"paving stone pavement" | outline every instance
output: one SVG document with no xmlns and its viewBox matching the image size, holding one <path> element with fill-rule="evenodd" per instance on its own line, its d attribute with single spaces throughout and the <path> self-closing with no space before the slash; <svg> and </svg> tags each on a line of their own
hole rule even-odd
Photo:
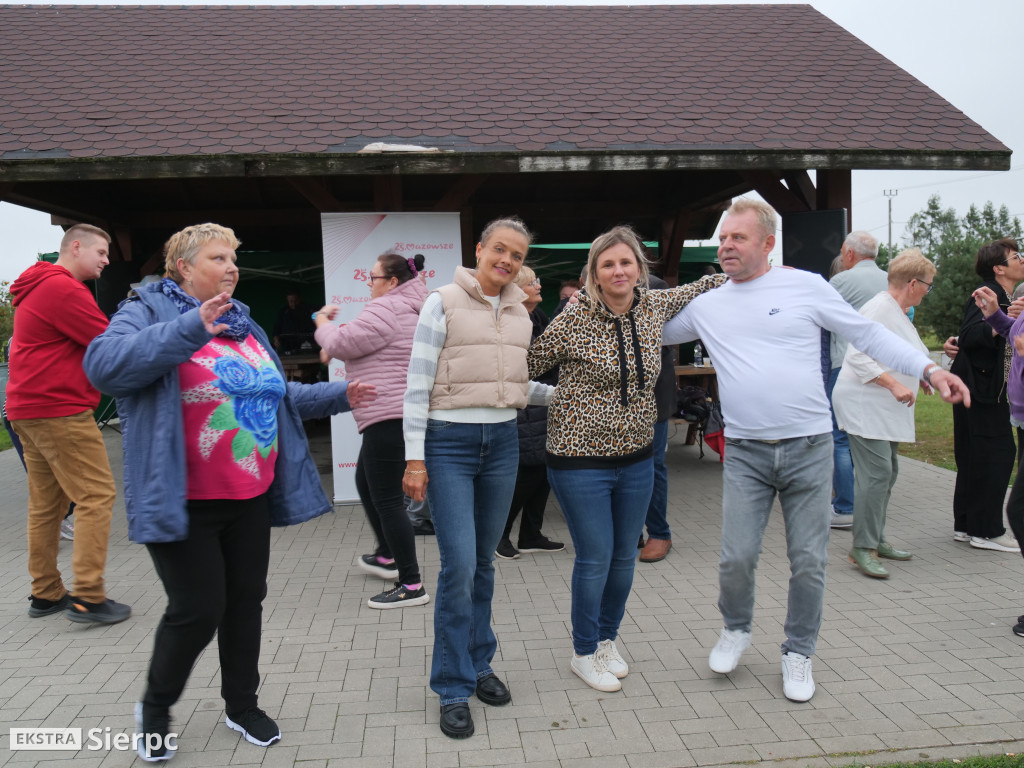
<svg viewBox="0 0 1024 768">
<path fill-rule="evenodd" d="M 720 628 L 717 593 L 721 469 L 713 452 L 700 459 L 680 434 L 672 435 L 668 457 L 673 550 L 664 562 L 639 565 L 618 644 L 632 670 L 620 693 L 599 693 L 584 686 L 568 669 L 571 552 L 525 555 L 515 561 L 498 561 L 493 621 L 500 646 L 493 665 L 513 691 L 512 705 L 494 708 L 471 702 L 478 733 L 468 740 L 449 740 L 438 729 L 438 698 L 428 689 L 433 606 L 382 612 L 365 604 L 384 584 L 354 567 L 358 555 L 372 550 L 372 533 L 358 505 L 337 506 L 335 513 L 293 528 L 275 529 L 264 619 L 260 703 L 279 723 L 285 736 L 268 750 L 251 745 L 224 726 L 216 647 L 204 652 L 172 717 L 181 743 L 173 764 L 181 768 L 233 765 L 316 768 L 433 768 L 528 765 L 537 768 L 680 768 L 773 762 L 785 766 L 835 766 L 1024 751 L 1024 641 L 1009 630 L 1024 606 L 1021 556 L 976 550 L 953 542 L 950 506 L 954 473 L 903 459 L 887 527 L 891 542 L 915 552 L 912 562 L 892 564 L 888 582 L 864 578 L 846 561 L 850 532 L 833 530 L 824 621 L 814 665 L 817 693 L 809 704 L 790 703 L 781 693 L 780 654 L 788 575 L 781 515 L 772 514 L 758 576 L 754 642 L 731 676 L 711 673 L 705 660 Z M 132 619 L 111 627 L 82 627 L 57 616 L 28 619 L 24 518 L 27 493 L 23 471 L 13 450 L 0 457 L 0 765 L 29 766 L 127 766 L 137 759 L 133 752 L 83 749 L 79 752 L 10 751 L 9 727 L 73 727 L 131 734 L 133 705 L 142 691 L 154 630 L 166 601 L 145 549 L 128 541 L 121 497 L 115 509 L 106 577 L 111 596 L 134 607 Z M 433 537 L 419 537 L 418 548 L 428 591 L 433 594 L 439 562 Z M 568 531 L 553 499 L 544 525 L 547 535 L 568 542 Z M 320 429 L 311 440 L 323 472 L 329 467 L 329 439 Z M 119 434 L 104 430 L 116 476 L 121 468 Z M 70 574 L 71 543 L 61 542 L 61 565 Z"/>
</svg>

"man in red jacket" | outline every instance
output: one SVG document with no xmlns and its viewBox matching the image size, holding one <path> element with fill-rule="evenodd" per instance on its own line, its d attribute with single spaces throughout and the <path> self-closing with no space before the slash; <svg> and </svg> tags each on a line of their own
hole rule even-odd
<svg viewBox="0 0 1024 768">
<path fill-rule="evenodd" d="M 131 608 L 106 598 L 104 575 L 112 509 L 116 491 L 104 443 L 93 417 L 101 396 L 84 375 L 82 361 L 88 344 L 107 328 L 107 319 L 82 281 L 97 279 L 108 262 L 109 234 L 96 227 L 78 223 L 64 234 L 56 264 L 39 261 L 20 275 L 10 287 L 15 313 L 6 406 L 11 424 L 23 443 L 29 486 L 28 535 L 28 565 L 32 583 L 29 616 L 40 617 L 63 611 L 68 619 L 81 623 L 116 623 L 130 617 Z M 76 524 L 72 563 L 75 580 L 74 596 L 67 592 L 57 566 L 60 525 L 70 500 L 76 502 Z"/>
</svg>

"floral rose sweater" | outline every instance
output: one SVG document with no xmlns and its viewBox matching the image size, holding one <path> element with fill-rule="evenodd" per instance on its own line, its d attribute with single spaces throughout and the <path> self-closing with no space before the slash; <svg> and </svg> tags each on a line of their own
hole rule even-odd
<svg viewBox="0 0 1024 768">
<path fill-rule="evenodd" d="M 662 325 L 700 294 L 721 285 L 727 277 L 718 274 L 672 289 L 653 291 L 640 287 L 634 289 L 634 305 L 624 315 L 616 315 L 582 290 L 578 304 L 569 304 L 530 347 L 528 359 L 530 379 L 535 379 L 555 365 L 560 365 L 558 385 L 549 407 L 546 463 L 553 468 L 594 468 L 623 465 L 649 457 L 657 413 L 653 389 L 661 369 Z"/>
</svg>

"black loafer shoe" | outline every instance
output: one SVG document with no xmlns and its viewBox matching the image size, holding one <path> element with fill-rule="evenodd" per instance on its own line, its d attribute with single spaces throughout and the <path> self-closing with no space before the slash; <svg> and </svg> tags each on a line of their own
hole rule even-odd
<svg viewBox="0 0 1024 768">
<path fill-rule="evenodd" d="M 477 680 L 476 696 L 484 703 L 493 706 L 499 706 L 507 704 L 511 702 L 511 693 L 504 683 L 493 674 L 493 673 Z"/>
<path fill-rule="evenodd" d="M 467 738 L 473 735 L 475 730 L 468 703 L 454 703 L 447 705 L 442 705 L 440 711 L 440 729 L 445 735 L 455 739 Z"/>
</svg>

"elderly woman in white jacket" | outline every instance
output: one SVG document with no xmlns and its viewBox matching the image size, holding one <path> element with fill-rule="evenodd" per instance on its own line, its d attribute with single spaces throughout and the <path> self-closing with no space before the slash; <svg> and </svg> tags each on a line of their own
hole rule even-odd
<svg viewBox="0 0 1024 768">
<path fill-rule="evenodd" d="M 850 345 L 845 356 L 833 395 L 836 418 L 840 428 L 848 432 L 855 471 L 853 530 L 854 545 L 848 557 L 866 576 L 888 579 L 889 573 L 879 559 L 910 560 L 912 553 L 896 549 L 886 540 L 884 530 L 888 503 L 898 472 L 898 448 L 900 442 L 913 442 L 915 438 L 914 406 L 919 382 L 914 378 L 885 367 Z M 880 323 L 922 351 L 928 352 L 906 312 L 918 305 L 931 288 L 936 269 L 917 247 L 901 252 L 890 264 L 888 270 L 888 288 L 871 299 L 860 310 L 863 315 Z"/>
</svg>

